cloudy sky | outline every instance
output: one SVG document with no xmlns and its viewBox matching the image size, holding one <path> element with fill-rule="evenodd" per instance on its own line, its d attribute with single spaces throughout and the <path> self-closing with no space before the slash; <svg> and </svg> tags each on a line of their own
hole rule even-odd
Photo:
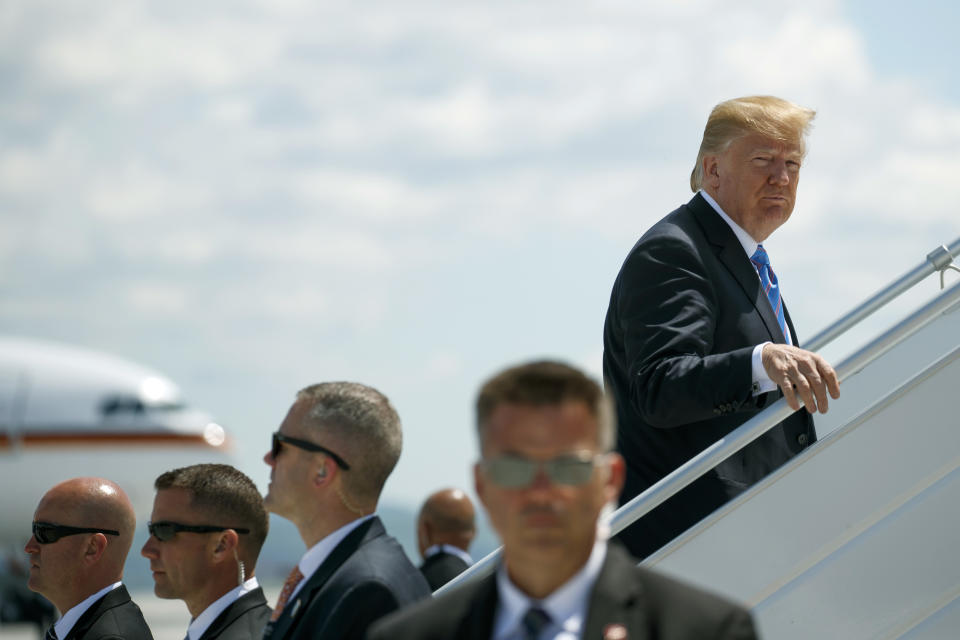
<svg viewBox="0 0 960 640">
<path fill-rule="evenodd" d="M 159 2 L 5 0 L 0 6 L 0 332 L 90 345 L 154 367 L 178 381 L 189 401 L 210 411 L 239 438 L 239 466 L 265 485 L 268 469 L 259 460 L 297 389 L 312 382 L 350 378 L 376 386 L 392 398 L 405 421 L 405 454 L 387 489 L 388 500 L 413 505 L 439 485 L 469 486 L 468 464 L 477 456 L 471 433 L 471 405 L 478 382 L 506 364 L 541 356 L 558 357 L 600 372 L 602 324 L 611 285 L 624 256 L 644 229 L 689 197 L 688 178 L 707 113 L 718 101 L 744 94 L 772 93 L 818 109 L 794 217 L 767 244 L 802 340 L 922 260 L 929 251 L 960 236 L 960 94 L 956 77 L 958 4 L 920 0 L 892 8 L 864 0 L 812 0 L 785 8 L 762 1 L 500 1 L 461 3 L 438 0 Z"/>
</svg>

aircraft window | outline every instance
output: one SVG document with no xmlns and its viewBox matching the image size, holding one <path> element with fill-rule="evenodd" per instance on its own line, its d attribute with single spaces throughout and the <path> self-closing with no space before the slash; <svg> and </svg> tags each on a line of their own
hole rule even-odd
<svg viewBox="0 0 960 640">
<path fill-rule="evenodd" d="M 143 413 L 146 409 L 141 400 L 135 397 L 127 396 L 124 397 L 118 396 L 106 398 L 101 405 L 101 412 L 104 416 L 108 416 L 120 413 Z"/>
</svg>

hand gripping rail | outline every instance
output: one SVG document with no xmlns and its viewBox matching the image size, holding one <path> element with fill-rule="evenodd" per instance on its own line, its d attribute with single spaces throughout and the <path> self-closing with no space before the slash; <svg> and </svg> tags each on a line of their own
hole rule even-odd
<svg viewBox="0 0 960 640">
<path fill-rule="evenodd" d="M 609 529 L 609 536 L 615 535 L 690 484 L 705 473 L 753 441 L 794 412 L 783 397 L 775 403 L 681 466 L 610 515 L 601 524 Z M 939 316 L 960 303 L 960 284 L 957 284 L 919 309 L 850 356 L 835 368 L 840 382 L 857 373 L 864 367 Z M 933 272 L 957 268 L 951 265 L 953 255 L 960 255 L 960 237 L 948 247 L 940 247 L 929 255 L 927 261 L 912 270 L 819 334 L 805 348 L 812 351 L 814 346 L 821 347 Z M 501 554 L 499 547 L 435 592 L 439 595 L 467 582 L 482 578 L 494 571 Z"/>
</svg>

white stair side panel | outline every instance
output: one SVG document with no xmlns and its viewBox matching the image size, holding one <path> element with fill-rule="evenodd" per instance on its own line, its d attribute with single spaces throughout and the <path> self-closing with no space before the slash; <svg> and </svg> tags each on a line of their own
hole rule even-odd
<svg viewBox="0 0 960 640">
<path fill-rule="evenodd" d="M 845 546 L 861 544 L 886 519 L 951 474 L 960 461 L 960 420 L 956 402 L 960 383 L 960 360 L 957 351 L 849 424 L 841 428 L 652 557 L 647 563 L 753 605 L 778 601 L 778 591 L 806 576 L 826 575 L 826 566 L 843 555 Z M 828 604 L 835 606 L 838 619 L 844 614 L 843 599 L 830 594 L 829 584 L 818 584 Z M 853 597 L 869 599 L 872 586 L 869 580 L 859 580 Z M 910 537 L 894 540 L 894 552 L 902 554 L 913 547 Z M 960 540 L 960 529 L 953 528 L 949 553 L 960 558 L 954 547 Z M 930 545 L 919 552 L 948 553 Z M 954 496 L 954 512 L 960 511 L 960 494 Z M 936 521 L 915 526 L 940 527 Z M 854 575 L 868 573 L 849 566 Z M 911 582 L 910 589 L 923 588 Z"/>
</svg>

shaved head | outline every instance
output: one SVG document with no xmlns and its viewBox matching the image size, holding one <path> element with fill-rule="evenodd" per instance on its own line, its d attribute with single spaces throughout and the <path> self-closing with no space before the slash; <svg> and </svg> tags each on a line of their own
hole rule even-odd
<svg viewBox="0 0 960 640">
<path fill-rule="evenodd" d="M 53 542 L 41 545 L 33 536 L 24 548 L 31 558 L 31 574 L 27 586 L 47 597 L 62 613 L 92 594 L 122 578 L 123 566 L 132 543 L 136 522 L 133 507 L 127 495 L 116 483 L 103 478 L 83 477 L 68 480 L 54 486 L 42 498 L 34 514 L 34 521 L 72 527 L 113 530 L 120 534 L 88 533 L 64 536 Z"/>
<path fill-rule="evenodd" d="M 449 544 L 467 551 L 475 533 L 475 509 L 470 499 L 461 489 L 447 488 L 431 494 L 424 503 L 418 516 L 418 542 L 421 554 L 429 547 L 438 544 Z"/>
</svg>

